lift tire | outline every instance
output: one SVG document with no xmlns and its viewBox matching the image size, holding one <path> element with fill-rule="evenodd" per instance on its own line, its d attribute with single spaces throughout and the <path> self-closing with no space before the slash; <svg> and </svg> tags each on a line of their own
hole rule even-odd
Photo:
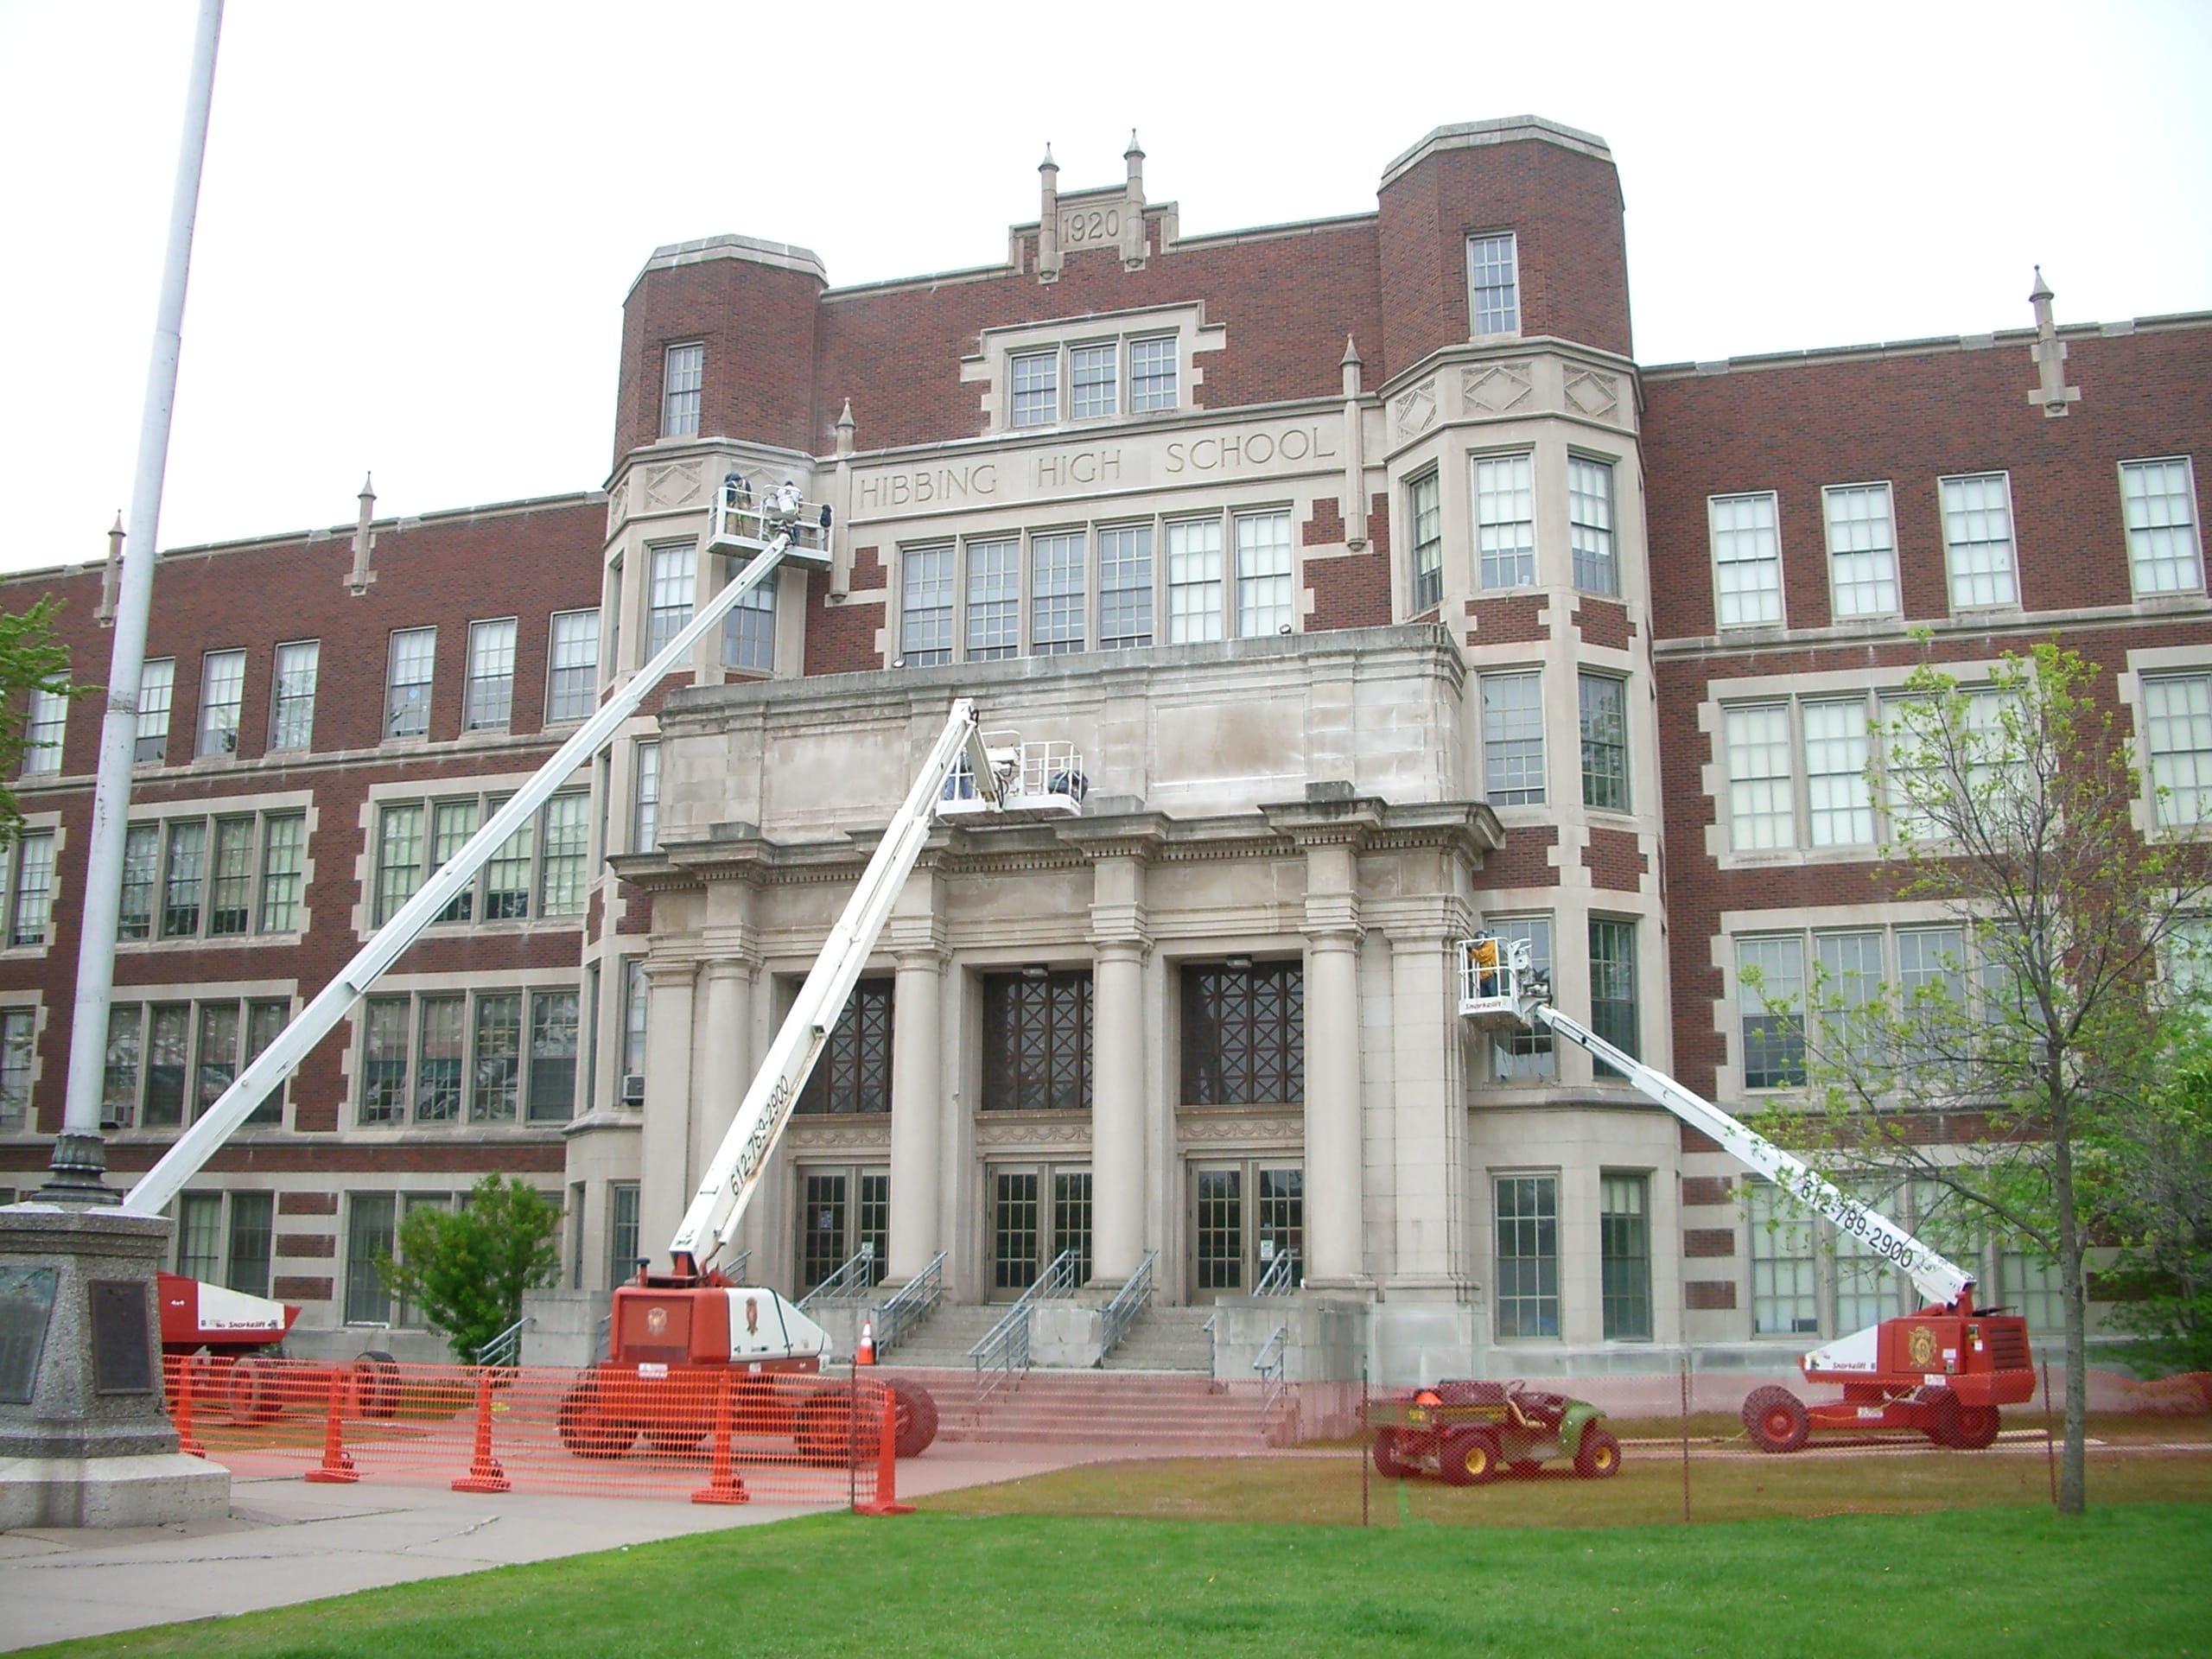
<svg viewBox="0 0 2212 1659">
<path fill-rule="evenodd" d="M 600 1461 L 621 1458 L 636 1441 L 636 1426 L 599 1417 L 597 1390 L 588 1383 L 571 1389 L 563 1401 L 557 1414 L 557 1428 L 563 1446 L 575 1456 Z"/>
<path fill-rule="evenodd" d="M 1620 1447 L 1618 1440 L 1609 1430 L 1592 1425 L 1584 1429 L 1574 1461 L 1575 1472 L 1584 1478 L 1610 1478 L 1618 1474 L 1621 1465 Z"/>
<path fill-rule="evenodd" d="M 233 1422 L 258 1426 L 272 1421 L 281 1413 L 283 1402 L 278 1363 L 264 1357 L 250 1355 L 241 1357 L 230 1370 L 226 1389 L 226 1405 Z"/>
<path fill-rule="evenodd" d="M 1743 1402 L 1741 1417 L 1751 1441 L 1763 1452 L 1779 1453 L 1794 1452 L 1804 1446 L 1809 1433 L 1809 1417 L 1803 1402 L 1787 1389 L 1773 1384 L 1753 1389 Z"/>
<path fill-rule="evenodd" d="M 919 1456 L 934 1441 L 939 1428 L 939 1409 L 928 1389 L 909 1381 L 892 1384 L 896 1424 L 894 1446 L 896 1456 L 904 1459 Z"/>
<path fill-rule="evenodd" d="M 1464 1485 L 1487 1484 L 1499 1478 L 1503 1467 L 1497 1439 L 1488 1429 L 1466 1428 L 1454 1432 L 1445 1439 L 1440 1460 L 1440 1473 L 1447 1484 Z"/>
<path fill-rule="evenodd" d="M 352 1363 L 353 1383 L 359 1414 L 365 1417 L 389 1418 L 397 1414 L 400 1395 L 400 1370 L 394 1356 L 381 1351 L 365 1351 Z"/>
<path fill-rule="evenodd" d="M 1962 1406 L 1959 1408 L 1951 1444 L 1959 1449 L 1972 1450 L 1986 1449 L 1997 1440 L 2001 1425 L 2000 1411 L 1996 1406 Z"/>
<path fill-rule="evenodd" d="M 648 1444 L 654 1452 L 665 1455 L 678 1456 L 696 1452 L 705 1436 L 705 1430 L 676 1427 L 664 1427 L 647 1431 L 645 1436 Z"/>
<path fill-rule="evenodd" d="M 1397 1431 L 1386 1427 L 1377 1431 L 1373 1448 L 1373 1461 L 1377 1474 L 1385 1478 L 1397 1478 L 1414 1471 L 1414 1465 L 1401 1460 L 1398 1454 Z"/>
<path fill-rule="evenodd" d="M 851 1402 L 844 1389 L 832 1388 L 817 1390 L 801 1402 L 794 1417 L 793 1439 L 800 1460 L 818 1467 L 842 1467 L 854 1454 L 856 1442 L 853 1433 Z"/>
</svg>

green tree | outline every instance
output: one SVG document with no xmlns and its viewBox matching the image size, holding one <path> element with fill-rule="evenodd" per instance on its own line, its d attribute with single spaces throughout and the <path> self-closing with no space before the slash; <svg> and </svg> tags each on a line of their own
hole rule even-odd
<svg viewBox="0 0 2212 1659">
<path fill-rule="evenodd" d="M 2159 979 L 2163 953 L 2204 899 L 2193 849 L 2143 827 L 2154 803 L 2109 702 L 2110 683 L 2095 665 L 2054 644 L 2002 657 L 1985 683 L 1970 684 L 1928 664 L 1911 675 L 1868 774 L 1886 801 L 1891 839 L 1876 880 L 1953 928 L 1961 948 L 1911 988 L 1814 975 L 1810 1014 L 1767 1003 L 1767 1018 L 1794 1021 L 1810 1053 L 1805 1112 L 1785 1123 L 1784 1135 L 1833 1147 L 1846 1177 L 1892 1190 L 1911 1184 L 1944 1195 L 1948 1229 L 1974 1219 L 2056 1262 L 2063 1287 L 2066 1432 L 2059 1508 L 2072 1514 L 2085 1508 L 2087 1315 L 2085 1254 L 2123 1212 L 2127 1168 L 2112 1152 L 2157 1116 L 2153 1088 L 2173 1033 Z"/>
<path fill-rule="evenodd" d="M 2212 1371 L 2212 1038 L 2202 1027 L 2201 1014 L 2188 1041 L 2180 1047 L 2140 1114 L 2107 1148 L 2105 1171 L 2120 1255 L 2102 1281 L 2113 1301 L 2108 1322 L 2136 1338 L 2127 1350 L 2131 1364 L 2147 1375 Z"/>
<path fill-rule="evenodd" d="M 28 730 L 29 694 L 35 689 L 79 697 L 95 688 L 71 686 L 68 678 L 70 662 L 67 648 L 54 633 L 54 625 L 60 606 L 52 595 L 45 595 L 24 613 L 0 613 L 0 844 L 11 838 L 22 819 L 13 782 L 20 774 L 29 742 Z"/>
<path fill-rule="evenodd" d="M 421 1307 L 429 1325 L 445 1333 L 457 1358 L 474 1363 L 486 1344 L 518 1320 L 524 1292 L 556 1283 L 559 1268 L 557 1238 L 562 1208 L 523 1180 L 492 1174 L 476 1184 L 465 1207 L 451 1211 L 423 1205 L 408 1213 L 398 1231 L 399 1256 L 379 1255 L 378 1269 L 387 1291 Z"/>
</svg>

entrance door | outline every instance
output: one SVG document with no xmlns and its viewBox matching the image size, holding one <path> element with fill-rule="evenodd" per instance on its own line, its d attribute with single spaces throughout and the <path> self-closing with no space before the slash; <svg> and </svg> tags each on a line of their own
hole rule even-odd
<svg viewBox="0 0 2212 1659">
<path fill-rule="evenodd" d="M 1302 1274 L 1302 1166 L 1266 1159 L 1200 1165 L 1192 1170 L 1191 1285 L 1195 1297 L 1249 1292 L 1280 1255 L 1290 1255 L 1289 1275 L 1294 1287 Z"/>
<path fill-rule="evenodd" d="M 987 1183 L 990 1198 L 990 1290 L 993 1300 L 1013 1300 L 1027 1289 L 1065 1249 L 1077 1251 L 1077 1282 L 1087 1282 L 1091 1270 L 1091 1175 L 1087 1166 L 991 1166 Z"/>
<path fill-rule="evenodd" d="M 866 1243 L 874 1246 L 874 1279 L 881 1281 L 887 1249 L 888 1170 L 880 1168 L 808 1167 L 800 1171 L 800 1235 L 798 1284 L 802 1296 L 830 1277 Z"/>
</svg>

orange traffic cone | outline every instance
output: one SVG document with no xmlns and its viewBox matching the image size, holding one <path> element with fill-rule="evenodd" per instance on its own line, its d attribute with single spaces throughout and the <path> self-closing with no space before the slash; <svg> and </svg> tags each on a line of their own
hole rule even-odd
<svg viewBox="0 0 2212 1659">
<path fill-rule="evenodd" d="M 457 1491 L 493 1493 L 505 1491 L 511 1488 L 502 1466 L 493 1454 L 491 1433 L 492 1404 L 491 1378 L 488 1370 L 481 1370 L 478 1376 L 476 1415 L 473 1459 L 467 1477 L 451 1482 L 451 1489 Z"/>
<path fill-rule="evenodd" d="M 893 1389 L 887 1386 L 881 1389 L 881 1416 L 878 1439 L 875 1493 L 869 1502 L 855 1503 L 855 1513 L 866 1516 L 892 1516 L 914 1513 L 914 1505 L 897 1502 L 895 1491 L 896 1427 L 895 1401 Z"/>
<path fill-rule="evenodd" d="M 344 1372 L 333 1369 L 330 1376 L 325 1445 L 321 1465 L 307 1471 L 303 1478 L 308 1483 L 343 1484 L 356 1482 L 359 1478 L 353 1460 L 343 1446 L 341 1410 Z"/>
<path fill-rule="evenodd" d="M 872 1366 L 876 1363 L 875 1342 L 873 1333 L 872 1318 L 864 1318 L 858 1339 L 855 1359 L 855 1365 Z"/>
</svg>

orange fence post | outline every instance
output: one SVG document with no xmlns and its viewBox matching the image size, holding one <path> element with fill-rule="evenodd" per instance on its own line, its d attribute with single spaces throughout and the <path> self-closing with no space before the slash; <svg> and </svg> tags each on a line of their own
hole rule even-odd
<svg viewBox="0 0 2212 1659">
<path fill-rule="evenodd" d="M 714 1504 L 738 1504 L 750 1501 L 743 1483 L 734 1476 L 731 1458 L 732 1382 L 730 1374 L 726 1370 L 718 1382 L 709 1485 L 690 1493 L 691 1503 Z"/>
<path fill-rule="evenodd" d="M 492 1391 L 489 1370 L 480 1369 L 478 1376 L 473 1459 L 467 1477 L 451 1482 L 451 1490 L 467 1492 L 495 1493 L 511 1490 L 501 1465 L 492 1454 Z"/>
<path fill-rule="evenodd" d="M 334 1368 L 330 1374 L 324 1451 L 321 1465 L 307 1471 L 303 1478 L 308 1483 L 330 1484 L 353 1483 L 359 1479 L 357 1469 L 343 1445 L 340 1410 L 345 1374 Z"/>
<path fill-rule="evenodd" d="M 855 1513 L 868 1516 L 890 1516 L 913 1513 L 914 1505 L 896 1502 L 895 1482 L 896 1443 L 896 1408 L 893 1390 L 887 1385 L 882 1389 L 882 1408 L 879 1436 L 877 1474 L 874 1496 L 869 1503 L 855 1504 Z"/>
<path fill-rule="evenodd" d="M 203 1445 L 194 1437 L 192 1416 L 192 1384 L 193 1357 L 188 1354 L 181 1357 L 178 1364 L 178 1382 L 173 1414 L 175 1427 L 179 1436 L 179 1450 L 183 1453 L 204 1459 L 207 1454 Z"/>
</svg>

